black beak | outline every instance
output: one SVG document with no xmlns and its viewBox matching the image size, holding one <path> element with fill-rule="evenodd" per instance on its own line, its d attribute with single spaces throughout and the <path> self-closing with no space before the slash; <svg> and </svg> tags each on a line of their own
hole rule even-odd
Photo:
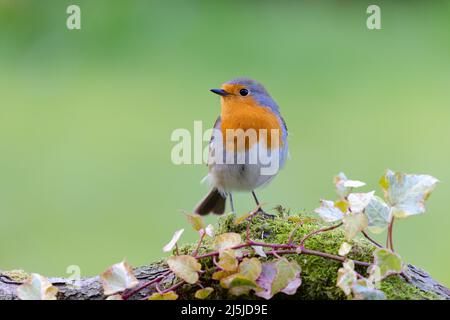
<svg viewBox="0 0 450 320">
<path fill-rule="evenodd" d="M 230 94 L 231 93 L 229 93 L 226 91 L 222 89 L 211 89 L 210 91 L 221 96 L 226 96 Z"/>
</svg>

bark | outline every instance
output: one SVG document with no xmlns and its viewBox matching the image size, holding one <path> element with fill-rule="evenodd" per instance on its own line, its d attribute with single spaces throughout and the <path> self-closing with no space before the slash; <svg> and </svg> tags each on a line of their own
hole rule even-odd
<svg viewBox="0 0 450 320">
<path fill-rule="evenodd" d="M 76 282 L 63 278 L 48 278 L 59 290 L 58 299 L 65 300 L 94 300 L 105 299 L 99 277 L 95 276 L 96 277 L 86 278 Z M 436 281 L 425 271 L 409 264 L 405 275 L 409 280 L 410 284 L 423 291 L 428 293 L 432 293 L 442 299 L 450 300 L 450 290 Z M 159 276 L 168 269 L 160 263 L 156 263 L 151 265 L 135 268 L 135 276 L 142 282 L 149 281 Z M 16 290 L 20 282 L 13 281 L 9 277 L 2 275 L 0 278 L 0 300 L 17 300 Z M 155 287 L 151 286 L 135 295 L 132 299 L 139 299 L 149 295 L 155 291 Z M 162 287 L 171 285 L 177 280 L 172 277 L 170 277 L 161 283 Z M 223 294 L 223 298 L 227 297 L 226 292 L 224 291 L 218 295 Z"/>
</svg>

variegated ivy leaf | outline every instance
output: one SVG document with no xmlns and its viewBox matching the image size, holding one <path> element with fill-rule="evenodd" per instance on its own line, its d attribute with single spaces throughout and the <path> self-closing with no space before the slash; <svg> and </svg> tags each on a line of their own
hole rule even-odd
<svg viewBox="0 0 450 320">
<path fill-rule="evenodd" d="M 221 271 L 217 271 L 212 274 L 212 279 L 215 280 L 220 280 L 229 276 L 236 273 L 233 271 L 229 271 L 219 270 Z"/>
<path fill-rule="evenodd" d="M 237 272 L 228 276 L 224 277 L 217 275 L 217 271 L 214 275 L 213 273 L 213 278 L 220 278 L 222 287 L 229 289 L 230 294 L 238 296 L 244 294 L 248 294 L 251 290 L 258 291 L 263 290 L 257 285 L 256 280 L 260 276 L 262 268 L 260 261 L 256 258 L 244 258 L 239 265 Z"/>
<path fill-rule="evenodd" d="M 25 282 L 20 285 L 17 289 L 17 294 L 20 300 L 56 300 L 56 296 L 59 290 L 45 277 L 35 273 L 34 273 L 29 276 Z"/>
<path fill-rule="evenodd" d="M 176 300 L 178 299 L 178 295 L 173 291 L 168 291 L 170 292 L 162 293 L 154 293 L 147 299 L 150 300 Z"/>
<path fill-rule="evenodd" d="M 210 224 L 204 229 L 206 234 L 207 235 L 212 238 L 216 235 L 215 234 L 214 228 L 212 224 Z"/>
<path fill-rule="evenodd" d="M 345 269 L 354 270 L 355 264 L 354 266 L 354 261 L 350 259 L 346 259 L 343 263 L 343 266 Z"/>
<path fill-rule="evenodd" d="M 192 226 L 194 230 L 199 231 L 205 228 L 205 223 L 204 225 L 203 217 L 198 214 L 193 214 L 187 213 L 186 216 L 188 221 Z"/>
<path fill-rule="evenodd" d="M 349 194 L 352 189 L 352 188 L 356 188 L 361 187 L 365 185 L 365 183 L 357 180 L 349 180 L 344 173 L 340 172 L 338 175 L 334 177 L 334 181 L 336 188 L 337 193 L 341 199 L 345 198 Z"/>
<path fill-rule="evenodd" d="M 375 192 L 373 190 L 372 192 L 366 193 L 353 193 L 349 194 L 347 198 L 348 200 L 350 210 L 354 213 L 359 213 L 363 212 L 373 197 Z"/>
<path fill-rule="evenodd" d="M 332 201 L 325 200 L 321 200 L 321 206 L 318 208 L 314 210 L 325 222 L 333 222 L 340 221 L 343 217 L 344 215 L 342 211 L 337 207 L 336 207 L 334 202 Z"/>
<path fill-rule="evenodd" d="M 344 214 L 348 212 L 349 208 L 349 204 L 347 200 L 345 199 L 341 199 L 343 200 L 338 200 L 334 202 L 334 205 L 335 207 L 340 209 Z"/>
<path fill-rule="evenodd" d="M 133 270 L 127 262 L 123 261 L 122 262 L 115 264 L 108 269 L 100 275 L 102 285 L 105 295 L 112 295 L 123 291 L 135 287 L 139 282 L 134 275 Z"/>
<path fill-rule="evenodd" d="M 113 295 L 109 296 L 104 300 L 123 300 L 122 295 L 120 294 L 115 294 Z"/>
<path fill-rule="evenodd" d="M 360 232 L 367 228 L 368 224 L 368 221 L 366 215 L 362 213 L 349 213 L 344 216 L 343 220 L 343 224 L 345 235 L 345 236 L 348 242 L 355 238 L 356 235 Z"/>
<path fill-rule="evenodd" d="M 344 292 L 347 296 L 351 294 L 353 285 L 357 280 L 357 276 L 355 271 L 354 270 L 354 264 L 352 260 L 348 260 L 343 263 L 343 267 L 338 270 L 338 274 L 337 281 L 336 285 L 344 291 Z"/>
<path fill-rule="evenodd" d="M 179 229 L 181 230 L 176 231 L 173 236 L 171 240 L 168 244 L 163 247 L 163 251 L 165 252 L 169 252 L 173 249 L 180 238 L 184 231 L 184 229 Z"/>
<path fill-rule="evenodd" d="M 220 280 L 220 283 L 223 288 L 229 289 L 229 293 L 233 295 L 238 296 L 245 294 L 249 294 L 250 291 L 253 290 L 256 292 L 260 291 L 261 289 L 255 281 L 255 280 L 249 278 L 239 273 L 236 273 Z"/>
<path fill-rule="evenodd" d="M 371 264 L 368 268 L 369 277 L 367 278 L 368 286 L 372 286 L 375 287 L 380 283 L 382 279 L 381 270 L 379 266 Z"/>
<path fill-rule="evenodd" d="M 352 247 L 352 245 L 346 242 L 343 242 L 340 247 L 338 253 L 341 256 L 345 256 L 351 251 Z"/>
<path fill-rule="evenodd" d="M 352 285 L 351 289 L 355 300 L 385 300 L 386 298 L 384 292 L 375 288 L 371 288 L 366 286 L 362 284 L 358 281 Z"/>
<path fill-rule="evenodd" d="M 369 203 L 365 209 L 365 213 L 368 219 L 368 229 L 372 232 L 377 234 L 382 232 L 386 229 L 389 224 L 391 220 L 391 209 L 379 196 L 374 196 Z"/>
<path fill-rule="evenodd" d="M 219 256 L 219 260 L 218 265 L 225 271 L 236 271 L 238 267 L 238 260 L 237 260 L 235 251 L 231 249 L 227 249 L 227 250 L 220 251 Z"/>
<path fill-rule="evenodd" d="M 284 258 L 282 258 L 272 262 L 267 262 L 262 265 L 262 271 L 260 276 L 257 280 L 258 285 L 264 290 L 262 291 L 254 293 L 260 297 L 267 299 L 272 298 L 276 293 L 282 292 L 289 295 L 294 295 L 301 283 L 301 279 L 300 277 L 301 269 L 295 260 L 291 262 Z"/>
<path fill-rule="evenodd" d="M 262 266 L 260 261 L 256 258 L 244 258 L 241 263 L 240 263 L 238 268 L 238 272 L 248 278 L 256 281 L 260 275 L 262 271 Z"/>
<path fill-rule="evenodd" d="M 252 247 L 254 250 L 256 255 L 266 258 L 264 257 L 268 257 L 267 256 L 262 246 L 252 246 Z"/>
<path fill-rule="evenodd" d="M 388 275 L 401 273 L 403 269 L 403 265 L 401 257 L 397 254 L 386 248 L 378 248 L 373 252 L 374 260 L 374 264 L 379 267 L 380 271 L 380 277 L 383 279 L 387 277 Z"/>
<path fill-rule="evenodd" d="M 408 174 L 387 170 L 386 174 L 380 179 L 380 184 L 384 192 L 386 201 L 392 208 L 392 213 L 395 217 L 402 218 L 423 213 L 425 212 L 425 202 L 439 180 L 429 175 L 424 175 Z"/>
<path fill-rule="evenodd" d="M 224 233 L 215 237 L 213 244 L 215 250 L 217 251 L 221 251 L 232 248 L 233 247 L 240 244 L 242 240 L 240 234 L 234 233 Z"/>
<path fill-rule="evenodd" d="M 210 294 L 215 290 L 211 287 L 208 287 L 200 289 L 195 292 L 195 298 L 198 299 L 205 299 L 210 296 Z"/>
<path fill-rule="evenodd" d="M 190 284 L 193 284 L 197 282 L 199 278 L 198 273 L 201 269 L 201 264 L 197 262 L 197 261 L 194 257 L 186 255 L 181 255 L 177 256 L 168 257 L 167 262 L 169 267 L 177 276 L 185 281 Z"/>
</svg>

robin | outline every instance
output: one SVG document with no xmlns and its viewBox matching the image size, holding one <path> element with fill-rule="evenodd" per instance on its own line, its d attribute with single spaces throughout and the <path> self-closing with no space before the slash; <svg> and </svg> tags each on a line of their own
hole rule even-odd
<svg viewBox="0 0 450 320">
<path fill-rule="evenodd" d="M 237 78 L 223 84 L 220 89 L 209 90 L 221 97 L 221 113 L 215 123 L 209 146 L 208 174 L 205 178 L 212 187 L 210 191 L 195 208 L 194 212 L 201 215 L 205 215 L 211 212 L 217 214 L 224 214 L 227 196 L 229 198 L 231 211 L 235 213 L 232 195 L 235 191 L 251 192 L 256 203 L 258 212 L 264 215 L 270 215 L 264 212 L 254 190 L 270 182 L 284 165 L 288 154 L 287 129 L 284 119 L 280 115 L 279 107 L 266 90 L 263 85 L 254 80 L 247 78 Z M 275 170 L 264 170 L 270 167 Z"/>
</svg>

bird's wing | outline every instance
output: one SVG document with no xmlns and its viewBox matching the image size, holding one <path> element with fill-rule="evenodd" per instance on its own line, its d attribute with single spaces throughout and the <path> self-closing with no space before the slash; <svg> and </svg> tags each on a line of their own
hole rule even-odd
<svg viewBox="0 0 450 320">
<path fill-rule="evenodd" d="M 213 150 L 212 146 L 214 142 L 214 133 L 212 133 L 209 144 L 209 151 L 208 164 L 207 164 L 209 168 L 215 164 L 211 163 L 212 151 Z M 213 128 L 219 130 L 221 129 L 221 117 L 219 116 L 216 120 L 214 124 Z"/>
<path fill-rule="evenodd" d="M 216 120 L 214 124 L 213 128 L 216 129 L 220 130 L 221 128 L 221 116 L 219 116 Z M 214 139 L 214 135 L 212 135 L 210 140 L 209 145 L 211 145 L 213 143 Z"/>
<path fill-rule="evenodd" d="M 284 119 L 280 114 L 279 116 L 280 118 L 285 131 L 286 131 L 286 136 L 288 133 L 288 129 L 286 123 Z"/>
</svg>

